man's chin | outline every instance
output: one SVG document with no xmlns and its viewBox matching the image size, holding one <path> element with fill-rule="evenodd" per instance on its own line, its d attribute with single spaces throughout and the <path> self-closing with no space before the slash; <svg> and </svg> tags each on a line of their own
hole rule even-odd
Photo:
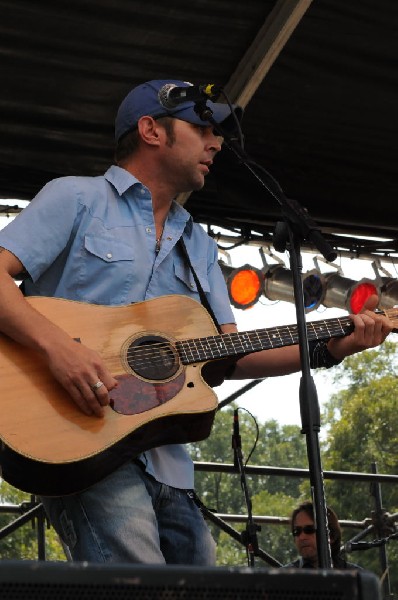
<svg viewBox="0 0 398 600">
<path fill-rule="evenodd" d="M 191 181 L 189 185 L 185 186 L 186 189 L 182 190 L 182 188 L 179 193 L 184 194 L 189 194 L 195 191 L 197 191 L 201 190 L 204 186 L 205 181 L 204 178 L 201 180 Z"/>
<path fill-rule="evenodd" d="M 301 556 L 306 559 L 311 559 L 315 558 L 316 555 L 314 555 L 314 550 L 310 548 L 302 548 L 300 551 Z"/>
<path fill-rule="evenodd" d="M 203 176 L 203 179 L 199 179 L 195 182 L 193 182 L 192 189 L 192 191 L 197 191 L 201 190 L 204 186 L 205 182 L 205 178 Z"/>
</svg>

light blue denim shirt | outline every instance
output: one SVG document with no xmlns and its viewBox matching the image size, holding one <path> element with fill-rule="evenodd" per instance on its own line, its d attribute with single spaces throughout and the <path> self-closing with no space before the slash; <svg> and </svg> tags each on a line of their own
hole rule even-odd
<svg viewBox="0 0 398 600">
<path fill-rule="evenodd" d="M 194 223 L 186 210 L 174 202 L 165 224 L 160 251 L 156 256 L 156 233 L 150 191 L 130 173 L 119 167 L 111 166 L 103 177 L 65 177 L 49 182 L 20 214 L 0 232 L 0 245 L 13 253 L 23 264 L 30 277 L 25 284 L 25 294 L 71 299 L 97 304 L 122 305 L 170 294 L 184 294 L 199 300 L 192 274 L 185 260 L 176 249 L 176 243 L 183 233 L 191 261 L 214 312 L 220 324 L 234 322 L 226 286 L 217 261 L 217 246 L 200 225 Z M 193 464 L 182 445 L 169 445 L 146 452 L 143 456 L 147 469 L 157 480 L 177 488 L 193 488 Z"/>
</svg>

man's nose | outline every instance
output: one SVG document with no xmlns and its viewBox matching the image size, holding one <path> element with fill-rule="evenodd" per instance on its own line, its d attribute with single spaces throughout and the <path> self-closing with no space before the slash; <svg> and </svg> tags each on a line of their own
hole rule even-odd
<svg viewBox="0 0 398 600">
<path fill-rule="evenodd" d="M 304 536 L 306 537 L 310 534 L 305 533 L 305 532 L 303 529 L 299 534 L 298 538 L 299 537 L 300 537 Z"/>
<path fill-rule="evenodd" d="M 209 145 L 215 152 L 219 152 L 221 150 L 222 146 L 223 138 L 220 136 L 216 135 L 212 132 L 208 135 L 210 135 Z"/>
</svg>

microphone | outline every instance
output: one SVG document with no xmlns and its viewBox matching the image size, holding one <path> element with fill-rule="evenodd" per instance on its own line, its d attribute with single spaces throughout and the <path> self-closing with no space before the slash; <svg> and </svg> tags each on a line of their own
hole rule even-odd
<svg viewBox="0 0 398 600">
<path fill-rule="evenodd" d="M 378 539 L 380 540 L 375 540 L 368 542 L 363 541 L 357 542 L 347 542 L 344 547 L 345 551 L 349 553 L 356 551 L 364 550 L 381 546 L 386 543 L 386 539 Z"/>
<path fill-rule="evenodd" d="M 158 96 L 160 102 L 166 109 L 172 109 L 183 103 L 188 101 L 197 102 L 205 101 L 206 99 L 217 100 L 221 92 L 222 88 L 213 84 L 190 85 L 186 87 L 181 87 L 174 85 L 176 84 L 168 83 L 159 89 Z"/>
</svg>

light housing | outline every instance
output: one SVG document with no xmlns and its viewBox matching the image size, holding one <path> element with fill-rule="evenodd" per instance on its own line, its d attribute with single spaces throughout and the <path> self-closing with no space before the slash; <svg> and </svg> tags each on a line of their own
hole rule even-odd
<svg viewBox="0 0 398 600">
<path fill-rule="evenodd" d="M 334 273 L 326 274 L 327 286 L 323 303 L 326 308 L 333 307 L 344 309 L 351 313 L 356 314 L 361 311 L 365 302 L 370 296 L 375 295 L 380 299 L 380 293 L 378 283 L 374 280 L 364 278 L 357 282 L 353 280 Z"/>
<path fill-rule="evenodd" d="M 265 280 L 264 293 L 267 298 L 274 301 L 279 300 L 295 303 L 293 284 L 292 272 L 280 264 L 269 267 L 267 271 Z M 326 280 L 323 274 L 315 268 L 302 275 L 302 279 L 304 306 L 306 313 L 316 309 L 322 303 L 326 289 Z"/>
<path fill-rule="evenodd" d="M 398 280 L 394 278 L 390 277 L 380 277 L 380 290 L 379 309 L 388 309 L 398 305 Z"/>
<path fill-rule="evenodd" d="M 258 301 L 264 291 L 264 272 L 248 264 L 238 268 L 234 268 L 219 261 L 220 266 L 226 281 L 229 296 L 231 304 L 236 308 L 241 309 L 246 309 L 255 305 Z"/>
</svg>

